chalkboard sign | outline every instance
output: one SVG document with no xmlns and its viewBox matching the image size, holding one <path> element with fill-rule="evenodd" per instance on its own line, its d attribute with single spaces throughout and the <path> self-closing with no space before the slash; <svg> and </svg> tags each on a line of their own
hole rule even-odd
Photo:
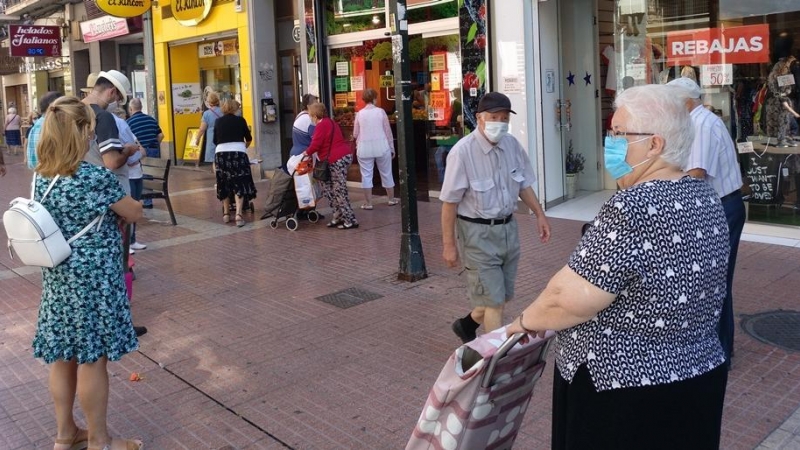
<svg viewBox="0 0 800 450">
<path fill-rule="evenodd" d="M 781 172 L 785 155 L 764 153 L 759 157 L 756 153 L 751 153 L 746 155 L 743 162 L 744 174 L 744 183 L 751 193 L 747 199 L 750 203 L 763 204 L 776 204 L 781 203 L 783 199 L 780 189 L 778 189 Z"/>
</svg>

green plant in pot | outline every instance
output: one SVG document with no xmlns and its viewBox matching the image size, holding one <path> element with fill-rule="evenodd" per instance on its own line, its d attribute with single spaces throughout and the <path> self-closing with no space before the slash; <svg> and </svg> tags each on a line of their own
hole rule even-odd
<svg viewBox="0 0 800 450">
<path fill-rule="evenodd" d="M 569 143 L 566 158 L 565 172 L 568 174 L 575 174 L 582 173 L 584 169 L 585 163 L 585 157 L 580 153 L 574 152 L 572 141 L 570 139 Z"/>
<path fill-rule="evenodd" d="M 574 152 L 572 141 L 571 139 L 569 142 L 565 163 L 566 181 L 566 192 L 567 198 L 574 198 L 577 190 L 577 178 L 579 173 L 583 172 L 585 164 L 585 157 L 580 153 Z"/>
</svg>

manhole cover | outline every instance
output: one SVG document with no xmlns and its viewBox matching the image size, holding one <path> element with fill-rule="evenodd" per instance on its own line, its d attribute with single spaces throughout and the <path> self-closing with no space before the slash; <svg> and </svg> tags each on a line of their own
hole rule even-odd
<svg viewBox="0 0 800 450">
<path fill-rule="evenodd" d="M 744 317 L 742 321 L 742 326 L 747 333 L 759 341 L 791 351 L 800 351 L 800 312 L 779 310 Z"/>
<path fill-rule="evenodd" d="M 356 288 L 347 288 L 347 289 L 317 297 L 316 299 L 340 308 L 344 309 L 384 297 L 382 295 Z"/>
</svg>

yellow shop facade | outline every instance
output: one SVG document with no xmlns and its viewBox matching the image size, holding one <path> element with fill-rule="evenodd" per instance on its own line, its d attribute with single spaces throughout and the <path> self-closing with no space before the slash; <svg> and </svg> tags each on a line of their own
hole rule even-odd
<svg viewBox="0 0 800 450">
<path fill-rule="evenodd" d="M 162 147 L 162 157 L 171 159 L 179 164 L 190 164 L 205 159 L 201 148 L 191 148 L 191 137 L 200 124 L 206 95 L 212 91 L 218 92 L 221 99 L 235 99 L 242 105 L 242 114 L 253 131 L 255 151 L 268 168 L 274 158 L 280 158 L 278 124 L 267 121 L 261 111 L 262 100 L 277 89 L 277 82 L 266 76 L 254 76 L 254 73 L 266 73 L 253 67 L 254 63 L 266 69 L 275 58 L 273 1 L 255 2 L 232 0 L 168 0 L 155 2 L 152 10 L 155 68 L 154 74 L 157 116 L 165 137 Z M 272 148 L 278 148 L 277 155 L 273 156 Z"/>
</svg>

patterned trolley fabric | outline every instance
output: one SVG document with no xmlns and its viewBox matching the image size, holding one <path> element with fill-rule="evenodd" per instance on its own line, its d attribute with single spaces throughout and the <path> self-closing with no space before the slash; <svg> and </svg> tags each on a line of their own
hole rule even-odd
<svg viewBox="0 0 800 450">
<path fill-rule="evenodd" d="M 478 449 L 511 449 L 529 405 L 535 383 L 540 377 L 545 366 L 546 351 L 552 335 L 542 339 L 533 339 L 530 343 L 515 345 L 505 357 L 500 358 L 491 375 L 487 375 L 492 357 L 505 341 L 505 332 L 501 329 L 483 336 L 459 348 L 449 359 L 429 394 L 421 415 L 406 448 L 408 450 L 431 449 L 455 450 Z"/>
</svg>

